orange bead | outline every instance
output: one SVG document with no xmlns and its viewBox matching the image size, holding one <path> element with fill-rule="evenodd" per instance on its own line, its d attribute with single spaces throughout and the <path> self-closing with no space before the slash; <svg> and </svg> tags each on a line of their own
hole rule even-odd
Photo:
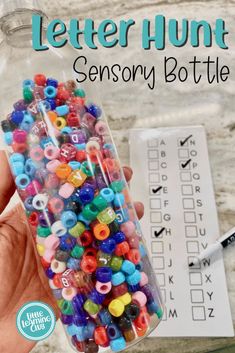
<svg viewBox="0 0 235 353">
<path fill-rule="evenodd" d="M 130 342 L 134 340 L 135 338 L 135 333 L 133 329 L 132 328 L 128 330 L 123 332 L 126 342 Z"/>
<path fill-rule="evenodd" d="M 87 175 L 81 170 L 75 170 L 68 176 L 67 181 L 75 187 L 80 187 L 85 181 L 87 177 Z"/>
<path fill-rule="evenodd" d="M 118 256 L 122 256 L 128 253 L 130 249 L 128 242 L 124 241 L 121 243 L 116 245 L 115 254 L 116 255 Z"/>
<path fill-rule="evenodd" d="M 48 111 L 50 112 L 47 112 L 47 114 L 51 122 L 54 123 L 56 121 L 57 117 L 58 117 L 56 113 L 52 111 Z"/>
<path fill-rule="evenodd" d="M 100 240 L 104 240 L 108 237 L 110 233 L 110 229 L 109 228 L 106 224 L 96 223 L 93 228 L 93 232 L 96 239 Z"/>
<path fill-rule="evenodd" d="M 96 344 L 102 346 L 102 347 L 106 347 L 109 342 L 109 341 L 105 327 L 101 326 L 98 327 L 97 326 L 94 332 L 94 339 Z"/>
<path fill-rule="evenodd" d="M 150 323 L 150 316 L 144 307 L 140 309 L 140 313 L 139 315 L 134 322 L 135 327 L 140 330 L 145 330 L 145 332 L 148 328 Z"/>
<path fill-rule="evenodd" d="M 86 160 L 87 159 L 86 152 L 87 151 L 79 150 L 78 150 L 76 154 L 76 159 L 77 161 L 82 162 Z"/>
<path fill-rule="evenodd" d="M 67 164 L 65 163 L 60 164 L 56 169 L 55 172 L 58 178 L 62 179 L 66 179 L 71 173 L 72 172 L 72 168 Z"/>
<path fill-rule="evenodd" d="M 53 281 L 54 285 L 58 288 L 63 288 L 63 287 L 61 279 L 61 274 L 55 274 L 54 278 L 53 276 Z"/>
<path fill-rule="evenodd" d="M 126 253 L 125 257 L 126 259 L 132 262 L 136 265 L 137 264 L 141 261 L 141 256 L 139 250 L 135 249 L 131 249 Z"/>
</svg>

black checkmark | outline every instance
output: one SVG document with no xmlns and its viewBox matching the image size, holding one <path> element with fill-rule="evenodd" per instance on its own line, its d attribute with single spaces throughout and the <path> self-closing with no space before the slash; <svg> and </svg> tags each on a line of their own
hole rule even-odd
<svg viewBox="0 0 235 353">
<path fill-rule="evenodd" d="M 159 232 L 155 231 L 154 232 L 155 237 L 159 237 L 165 229 L 165 227 L 163 227 Z"/>
<path fill-rule="evenodd" d="M 191 159 L 190 159 L 184 163 L 181 163 L 183 169 L 184 168 L 191 162 Z"/>
<path fill-rule="evenodd" d="M 190 135 L 182 141 L 180 141 L 180 146 L 182 146 L 193 136 L 191 135 Z"/>
<path fill-rule="evenodd" d="M 162 189 L 162 186 L 161 186 L 157 188 L 156 189 L 152 188 L 152 192 L 155 194 Z"/>
</svg>

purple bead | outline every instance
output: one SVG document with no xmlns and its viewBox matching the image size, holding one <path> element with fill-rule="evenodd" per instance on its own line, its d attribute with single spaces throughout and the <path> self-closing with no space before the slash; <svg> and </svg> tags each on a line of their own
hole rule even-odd
<svg viewBox="0 0 235 353">
<path fill-rule="evenodd" d="M 82 185 L 85 187 L 91 187 L 95 190 L 97 189 L 97 185 L 96 180 L 95 178 L 88 178 L 87 180 L 86 178 L 86 182 Z"/>
<path fill-rule="evenodd" d="M 62 299 L 62 290 L 60 289 L 54 289 L 53 292 L 54 297 L 58 300 Z"/>
<path fill-rule="evenodd" d="M 154 297 L 152 287 L 148 284 L 144 285 L 146 286 L 141 287 L 141 291 L 146 295 L 147 299 L 148 302 L 152 302 L 154 301 Z"/>
<path fill-rule="evenodd" d="M 53 278 L 55 274 L 50 267 L 45 271 L 47 277 L 50 279 L 52 279 Z"/>
<path fill-rule="evenodd" d="M 69 134 L 71 143 L 76 144 L 81 144 L 87 142 L 87 137 L 84 131 L 82 130 L 75 130 Z"/>
<path fill-rule="evenodd" d="M 106 295 L 100 293 L 95 289 L 93 289 L 91 293 L 90 293 L 88 297 L 95 303 L 101 305 L 103 302 L 106 296 Z"/>
<path fill-rule="evenodd" d="M 14 104 L 13 106 L 16 111 L 25 111 L 27 109 L 27 105 L 23 99 L 20 100 L 15 103 Z"/>
<path fill-rule="evenodd" d="M 39 220 L 40 226 L 45 227 L 50 227 L 54 222 L 55 221 L 54 216 L 52 213 L 45 211 L 44 212 L 39 214 Z"/>
<path fill-rule="evenodd" d="M 73 316 L 71 315 L 67 315 L 61 314 L 61 317 L 60 318 L 62 323 L 66 325 L 71 325 L 73 322 Z"/>
<path fill-rule="evenodd" d="M 102 174 L 98 174 L 96 177 L 97 188 L 98 187 L 100 189 L 106 188 L 107 186 L 107 184 L 105 182 Z"/>
<path fill-rule="evenodd" d="M 43 168 L 41 168 L 37 170 L 35 174 L 35 178 L 41 183 L 43 184 L 48 174 L 49 173 L 47 169 Z"/>
<path fill-rule="evenodd" d="M 77 294 L 72 300 L 72 305 L 75 311 L 75 312 L 79 312 L 83 309 L 83 305 L 85 301 L 85 299 L 84 295 L 80 294 Z"/>
</svg>

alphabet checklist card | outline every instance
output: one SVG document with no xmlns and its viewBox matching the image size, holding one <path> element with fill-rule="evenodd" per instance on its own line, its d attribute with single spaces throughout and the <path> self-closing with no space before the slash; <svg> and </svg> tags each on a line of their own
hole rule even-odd
<svg viewBox="0 0 235 353">
<path fill-rule="evenodd" d="M 207 260 L 192 269 L 188 267 L 189 262 L 210 244 L 214 242 L 219 236 L 218 222 L 208 156 L 206 136 L 203 126 L 194 127 L 169 128 L 130 130 L 130 153 L 131 165 L 134 172 L 131 190 L 136 200 L 141 200 L 145 206 L 145 214 L 142 222 L 142 228 L 147 244 L 165 305 L 163 321 L 154 332 L 152 336 L 230 336 L 234 335 L 227 290 L 222 253 L 217 254 L 216 258 Z"/>
</svg>

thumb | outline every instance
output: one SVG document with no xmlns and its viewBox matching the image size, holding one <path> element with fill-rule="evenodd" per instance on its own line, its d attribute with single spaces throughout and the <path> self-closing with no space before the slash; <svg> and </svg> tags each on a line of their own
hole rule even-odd
<svg viewBox="0 0 235 353">
<path fill-rule="evenodd" d="M 6 154 L 4 151 L 0 151 L 0 202 L 0 214 L 3 212 L 13 194 L 14 194 L 15 190 L 14 182 L 13 179 L 7 159 Z"/>
</svg>

